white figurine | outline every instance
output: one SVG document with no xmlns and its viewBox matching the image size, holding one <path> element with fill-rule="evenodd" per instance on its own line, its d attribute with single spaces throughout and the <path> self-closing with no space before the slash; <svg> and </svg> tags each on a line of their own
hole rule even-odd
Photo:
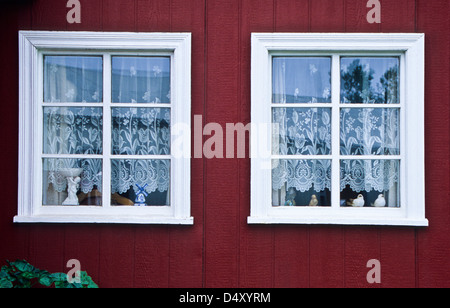
<svg viewBox="0 0 450 308">
<path fill-rule="evenodd" d="M 385 207 L 386 205 L 386 201 L 383 194 L 380 194 L 374 204 L 374 207 Z"/>
<path fill-rule="evenodd" d="M 63 205 L 72 205 L 74 206 L 79 205 L 78 196 L 77 198 L 77 193 L 81 179 L 80 177 L 69 177 L 67 178 L 68 184 L 68 195 L 67 199 L 63 202 Z"/>
<path fill-rule="evenodd" d="M 357 198 L 358 199 L 350 199 L 350 202 L 347 202 L 347 205 L 350 205 L 354 207 L 364 207 L 365 201 L 363 195 L 359 194 Z"/>
</svg>

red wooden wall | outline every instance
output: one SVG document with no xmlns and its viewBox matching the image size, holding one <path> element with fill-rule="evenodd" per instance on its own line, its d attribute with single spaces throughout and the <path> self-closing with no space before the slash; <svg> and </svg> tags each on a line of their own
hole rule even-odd
<svg viewBox="0 0 450 308">
<path fill-rule="evenodd" d="M 382 24 L 367 24 L 367 0 L 81 0 L 82 24 L 70 26 L 66 20 L 66 0 L 20 0 L 2 2 L 0 6 L 1 39 L 0 74 L 1 112 L 0 130 L 2 134 L 0 187 L 2 191 L 0 206 L 0 261 L 24 258 L 38 267 L 52 271 L 67 271 L 66 262 L 75 258 L 81 261 L 82 270 L 86 270 L 101 287 L 366 287 L 367 261 L 374 258 L 381 261 L 381 287 L 450 287 L 450 183 L 449 179 L 450 139 L 449 119 L 450 115 L 450 2 L 446 0 L 382 0 Z M 296 226 L 254 226 L 246 223 L 250 210 L 250 159 L 192 159 L 192 211 L 196 225 L 187 227 L 115 225 L 13 225 L 12 220 L 17 210 L 18 102 L 18 48 L 17 33 L 20 29 L 31 30 L 154 31 L 187 31 L 193 34 L 192 69 L 192 115 L 203 115 L 203 122 L 233 123 L 250 121 L 250 32 L 426 32 L 426 210 L 430 228 L 415 228 Z"/>
</svg>

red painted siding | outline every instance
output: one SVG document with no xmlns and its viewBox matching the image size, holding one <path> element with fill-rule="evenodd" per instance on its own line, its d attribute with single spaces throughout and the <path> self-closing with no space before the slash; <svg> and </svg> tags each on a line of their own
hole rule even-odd
<svg viewBox="0 0 450 308">
<path fill-rule="evenodd" d="M 66 21 L 66 0 L 2 1 L 0 12 L 3 46 L 0 59 L 0 87 L 2 95 L 2 117 L 0 131 L 4 132 L 1 154 L 3 164 L 0 185 L 2 192 L 0 211 L 0 260 L 24 258 L 39 267 L 54 271 L 66 271 L 65 263 L 75 257 L 101 287 L 366 287 L 367 260 L 380 259 L 382 268 L 382 287 L 450 287 L 450 165 L 450 109 L 450 4 L 448 0 L 382 0 L 382 24 L 367 24 L 365 0 L 82 0 L 82 24 L 70 26 Z M 253 226 L 246 223 L 250 210 L 250 159 L 192 159 L 192 211 L 196 225 L 187 227 L 162 226 L 68 225 L 14 225 L 12 221 L 17 205 L 17 165 L 18 131 L 10 128 L 18 128 L 18 51 L 17 33 L 19 29 L 30 30 L 155 31 L 189 31 L 193 36 L 192 71 L 192 115 L 202 115 L 204 123 L 215 122 L 222 124 L 250 121 L 250 32 L 422 32 L 426 33 L 426 211 L 431 227 L 417 229 L 411 228 L 296 226 Z"/>
</svg>

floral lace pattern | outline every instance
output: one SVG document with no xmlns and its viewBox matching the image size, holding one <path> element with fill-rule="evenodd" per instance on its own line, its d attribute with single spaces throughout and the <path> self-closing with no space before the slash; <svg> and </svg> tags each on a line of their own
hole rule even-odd
<svg viewBox="0 0 450 308">
<path fill-rule="evenodd" d="M 112 160 L 111 167 L 112 172 L 111 179 L 111 187 L 112 193 L 118 192 L 120 194 L 125 193 L 132 187 L 137 194 L 138 190 L 137 184 L 142 187 L 148 184 L 145 189 L 148 193 L 152 193 L 156 191 L 164 192 L 169 190 L 170 182 L 170 160 Z"/>
<path fill-rule="evenodd" d="M 374 190 L 380 192 L 387 191 L 391 189 L 395 184 L 399 182 L 399 175 L 400 165 L 399 161 L 393 160 L 343 160 L 341 163 L 341 176 L 341 191 L 345 189 L 348 184 L 352 190 L 357 192 Z"/>
<path fill-rule="evenodd" d="M 341 110 L 341 130 L 340 134 L 341 154 L 344 155 L 400 155 L 399 118 L 399 109 L 395 108 L 345 108 Z"/>
<path fill-rule="evenodd" d="M 327 155 L 331 154 L 331 108 L 273 108 L 273 123 L 278 125 L 278 136 L 275 137 L 275 142 L 273 152 L 280 155 Z"/>
<path fill-rule="evenodd" d="M 170 108 L 112 108 L 112 155 L 170 155 Z"/>
<path fill-rule="evenodd" d="M 312 187 L 317 192 L 324 191 L 326 188 L 331 189 L 331 160 L 276 160 L 273 162 L 272 181 L 272 189 L 275 190 L 282 189 L 286 183 L 287 188 L 294 188 L 298 191 L 303 192 L 309 191 Z"/>
</svg>

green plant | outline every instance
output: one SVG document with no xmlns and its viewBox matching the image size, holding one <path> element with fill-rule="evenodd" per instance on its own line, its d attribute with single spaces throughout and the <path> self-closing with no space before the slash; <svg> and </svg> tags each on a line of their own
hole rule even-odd
<svg viewBox="0 0 450 308">
<path fill-rule="evenodd" d="M 18 260 L 14 262 L 6 261 L 8 264 L 2 267 L 0 273 L 0 288 L 31 288 L 36 285 L 39 284 L 45 287 L 66 288 L 98 288 L 97 284 L 92 279 L 86 272 L 80 272 L 80 283 L 75 282 L 69 283 L 67 278 L 67 274 L 63 273 L 51 273 L 47 271 L 38 269 L 33 266 L 24 260 Z"/>
</svg>

